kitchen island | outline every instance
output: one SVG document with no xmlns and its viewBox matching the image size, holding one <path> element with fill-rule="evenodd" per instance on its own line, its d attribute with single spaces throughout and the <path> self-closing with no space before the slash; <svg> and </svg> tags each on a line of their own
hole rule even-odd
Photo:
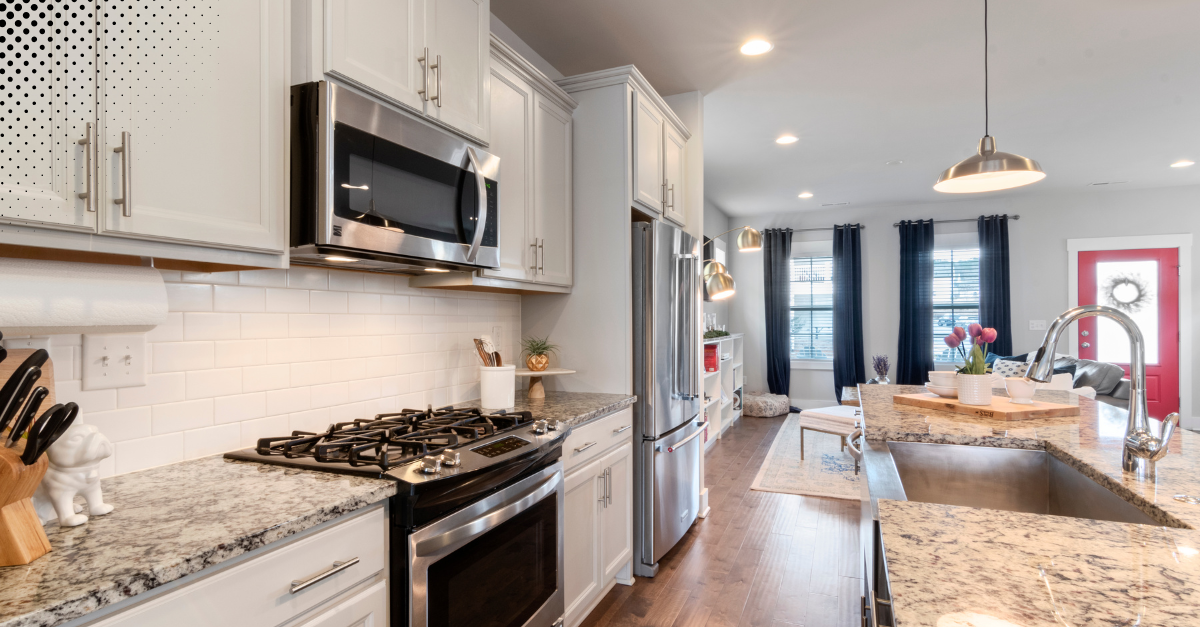
<svg viewBox="0 0 1200 627">
<path fill-rule="evenodd" d="M 864 468 L 882 535 L 896 626 L 943 627 L 1022 627 L 1100 625 L 1200 625 L 1200 506 L 1174 500 L 1176 494 L 1200 495 L 1200 435 L 1185 431 L 1177 433 L 1152 477 L 1138 477 L 1120 469 L 1126 411 L 1065 392 L 1038 392 L 1036 399 L 1080 405 L 1080 415 L 1010 422 L 893 404 L 892 395 L 922 391 L 916 386 L 863 386 L 859 387 L 868 447 L 878 449 L 884 441 L 900 441 L 1043 450 L 1129 502 L 1163 527 L 878 498 L 892 489 L 891 478 L 868 462 Z"/>
</svg>

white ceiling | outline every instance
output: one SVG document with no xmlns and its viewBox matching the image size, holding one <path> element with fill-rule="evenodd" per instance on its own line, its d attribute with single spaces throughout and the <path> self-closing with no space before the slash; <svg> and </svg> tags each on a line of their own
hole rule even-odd
<svg viewBox="0 0 1200 627">
<path fill-rule="evenodd" d="M 729 214 L 744 215 L 817 209 L 824 203 L 847 202 L 855 206 L 960 200 L 931 190 L 939 172 L 972 153 L 983 132 L 982 0 L 492 0 L 492 12 L 565 76 L 634 63 L 664 96 L 698 89 L 705 93 L 705 196 Z M 1048 177 L 1024 189 L 990 193 L 1011 196 L 1084 189 L 1092 182 L 1126 181 L 1109 189 L 1200 184 L 1200 165 L 1176 170 L 1167 165 L 1185 157 L 1200 163 L 1200 0 L 996 0 L 991 3 L 991 130 L 999 149 L 1039 160 Z M 751 36 L 765 36 L 776 48 L 761 57 L 745 57 L 736 49 Z M 799 143 L 779 147 L 773 140 L 786 132 L 800 137 Z M 801 201 L 796 194 L 808 190 L 816 197 Z"/>
</svg>

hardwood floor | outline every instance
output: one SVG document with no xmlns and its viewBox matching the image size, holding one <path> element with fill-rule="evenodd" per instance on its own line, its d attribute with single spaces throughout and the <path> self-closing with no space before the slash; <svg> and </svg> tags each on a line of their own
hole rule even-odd
<svg viewBox="0 0 1200 627">
<path fill-rule="evenodd" d="M 637 578 L 633 586 L 616 585 L 584 621 L 581 627 L 652 626 L 700 627 L 753 626 L 858 627 L 862 585 L 858 533 L 860 510 L 859 502 L 753 491 L 749 488 L 784 419 L 743 418 L 733 425 L 706 456 L 706 483 L 709 487 L 711 514 L 698 522 L 663 559 L 656 578 Z"/>
</svg>

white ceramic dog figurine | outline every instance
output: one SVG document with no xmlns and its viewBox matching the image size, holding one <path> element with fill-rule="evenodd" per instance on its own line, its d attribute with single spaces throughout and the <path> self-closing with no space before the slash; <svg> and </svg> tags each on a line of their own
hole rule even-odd
<svg viewBox="0 0 1200 627">
<path fill-rule="evenodd" d="M 85 498 L 91 515 L 103 515 L 113 511 L 113 506 L 103 502 L 101 491 L 99 466 L 101 461 L 113 454 L 114 448 L 110 441 L 95 426 L 76 422 L 48 449 L 49 465 L 45 476 L 32 498 L 39 517 L 44 524 L 57 516 L 60 526 L 69 527 L 84 524 L 89 518 L 81 513 L 82 507 L 74 504 L 74 498 L 78 493 Z"/>
</svg>

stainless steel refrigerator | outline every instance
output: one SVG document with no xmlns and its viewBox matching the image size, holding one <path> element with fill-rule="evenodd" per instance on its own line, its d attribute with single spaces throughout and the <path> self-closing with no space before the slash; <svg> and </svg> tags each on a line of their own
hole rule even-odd
<svg viewBox="0 0 1200 627">
<path fill-rule="evenodd" d="M 659 560 L 678 542 L 697 518 L 701 483 L 700 460 L 703 451 L 702 394 L 700 363 L 701 242 L 684 231 L 662 222 L 634 223 L 632 227 L 633 285 L 633 388 L 638 400 L 634 406 L 635 443 L 634 482 L 635 575 L 652 577 L 657 573 Z"/>
</svg>

